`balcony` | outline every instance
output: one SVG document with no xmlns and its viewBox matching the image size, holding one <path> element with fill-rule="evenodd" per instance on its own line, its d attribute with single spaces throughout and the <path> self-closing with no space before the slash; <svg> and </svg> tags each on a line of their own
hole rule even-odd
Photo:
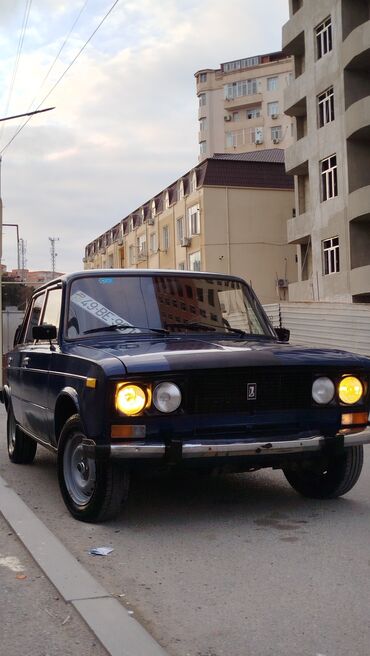
<svg viewBox="0 0 370 656">
<path fill-rule="evenodd" d="M 350 272 L 350 289 L 352 296 L 361 295 L 370 293 L 370 265 L 354 268 Z"/>
<path fill-rule="evenodd" d="M 292 218 L 287 221 L 287 237 L 288 243 L 295 244 L 303 243 L 307 242 L 308 237 L 312 232 L 312 216 L 311 212 L 306 212 L 306 213 L 297 215 L 297 216 Z"/>
<path fill-rule="evenodd" d="M 303 11 L 297 11 L 283 27 L 282 30 L 282 49 L 284 54 L 298 56 L 303 55 L 305 51 L 304 35 L 305 25 L 305 17 Z"/>
<path fill-rule="evenodd" d="M 370 141 L 370 95 L 354 103 L 346 110 L 345 118 L 346 139 L 350 138 Z"/>
<path fill-rule="evenodd" d="M 306 175 L 308 172 L 309 148 L 309 143 L 306 135 L 285 150 L 285 167 L 287 172 L 291 175 Z"/>
<path fill-rule="evenodd" d="M 262 93 L 257 93 L 255 94 L 247 95 L 224 100 L 224 104 L 225 110 L 231 111 L 235 109 L 239 109 L 257 106 L 260 106 L 262 103 Z"/>
<path fill-rule="evenodd" d="M 369 211 L 370 185 L 361 187 L 348 195 L 348 217 L 350 221 L 358 217 L 366 215 Z"/>
<path fill-rule="evenodd" d="M 302 74 L 301 76 L 292 81 L 288 87 L 284 91 L 284 111 L 287 115 L 296 117 L 306 115 L 307 111 L 306 90 L 306 75 Z"/>
<path fill-rule="evenodd" d="M 368 21 L 370 14 L 370 7 L 369 0 L 342 0 L 342 37 L 344 41 L 350 33 L 360 25 Z"/>
</svg>

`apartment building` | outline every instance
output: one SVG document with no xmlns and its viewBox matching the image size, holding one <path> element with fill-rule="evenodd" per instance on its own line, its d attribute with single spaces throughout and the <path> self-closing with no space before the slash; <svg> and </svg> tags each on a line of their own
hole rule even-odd
<svg viewBox="0 0 370 656">
<path fill-rule="evenodd" d="M 248 280 L 264 303 L 268 303 L 287 298 L 288 282 L 296 281 L 295 245 L 287 245 L 286 222 L 291 213 L 294 201 L 293 178 L 285 174 L 284 153 L 280 148 L 236 155 L 221 154 L 203 161 L 135 210 L 86 246 L 84 262 L 85 268 L 165 268 L 199 270 L 236 274 Z"/>
<path fill-rule="evenodd" d="M 295 176 L 295 214 L 288 222 L 288 242 L 297 246 L 298 281 L 289 285 L 289 300 L 321 300 L 370 303 L 370 0 L 289 0 L 290 18 L 283 28 L 283 51 L 294 58 L 294 79 L 285 92 L 284 111 L 295 120 L 294 144 L 285 152 L 286 171 Z"/>
<path fill-rule="evenodd" d="M 203 69 L 195 73 L 197 95 L 199 103 L 198 115 L 199 125 L 198 137 L 199 143 L 199 161 L 218 153 L 237 153 L 256 150 L 288 147 L 293 141 L 292 118 L 283 114 L 283 92 L 291 80 L 293 63 L 291 58 L 281 52 L 276 52 L 222 63 L 219 69 Z"/>
</svg>

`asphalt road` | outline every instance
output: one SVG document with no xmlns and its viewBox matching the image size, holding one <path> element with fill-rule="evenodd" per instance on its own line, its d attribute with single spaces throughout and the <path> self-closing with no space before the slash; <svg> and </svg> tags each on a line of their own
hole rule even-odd
<svg viewBox="0 0 370 656">
<path fill-rule="evenodd" d="M 365 448 L 365 466 L 359 482 L 345 498 L 324 502 L 302 499 L 289 486 L 281 473 L 268 470 L 251 474 L 214 478 L 193 476 L 148 478 L 135 481 L 128 504 L 118 519 L 103 525 L 82 524 L 72 519 L 65 508 L 58 489 L 54 456 L 39 447 L 34 464 L 30 466 L 12 465 L 8 460 L 5 447 L 5 411 L 0 409 L 0 474 L 69 550 L 111 594 L 116 595 L 171 656 L 370 656 L 370 446 Z M 111 546 L 115 550 L 107 557 L 91 557 L 87 550 L 93 546 Z"/>
</svg>

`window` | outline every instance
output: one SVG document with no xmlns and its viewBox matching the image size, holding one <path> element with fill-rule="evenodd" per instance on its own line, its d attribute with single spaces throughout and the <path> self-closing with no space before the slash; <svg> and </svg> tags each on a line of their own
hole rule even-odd
<svg viewBox="0 0 370 656">
<path fill-rule="evenodd" d="M 199 205 L 194 205 L 188 209 L 188 232 L 189 236 L 200 234 L 200 214 Z"/>
<path fill-rule="evenodd" d="M 193 193 L 196 189 L 197 184 L 196 173 L 194 170 L 190 177 L 189 193 Z"/>
<path fill-rule="evenodd" d="M 329 275 L 333 273 L 339 272 L 340 268 L 339 251 L 339 237 L 333 237 L 322 242 L 323 254 L 323 271 L 324 275 Z"/>
<path fill-rule="evenodd" d="M 167 225 L 162 228 L 162 247 L 164 251 L 168 251 L 169 247 L 169 229 L 168 225 Z"/>
<path fill-rule="evenodd" d="M 204 132 L 207 128 L 207 123 L 206 118 L 201 118 L 199 121 L 199 130 L 200 132 Z"/>
<path fill-rule="evenodd" d="M 32 328 L 38 325 L 44 300 L 45 298 L 45 292 L 35 298 L 31 310 L 29 318 L 28 323 L 27 329 L 24 341 L 29 342 L 33 341 L 32 332 Z"/>
<path fill-rule="evenodd" d="M 200 73 L 198 77 L 199 84 L 200 83 L 205 83 L 207 80 L 207 73 Z"/>
<path fill-rule="evenodd" d="M 178 199 L 180 200 L 184 198 L 184 184 L 182 179 L 179 184 L 178 193 Z"/>
<path fill-rule="evenodd" d="M 245 80 L 224 85 L 224 95 L 225 99 L 234 99 L 234 98 L 253 94 L 257 94 L 257 79 L 250 80 Z"/>
<path fill-rule="evenodd" d="M 320 162 L 321 191 L 321 201 L 325 201 L 338 195 L 337 176 L 337 159 L 335 154 Z"/>
<path fill-rule="evenodd" d="M 331 18 L 330 16 L 315 28 L 316 42 L 316 52 L 317 60 L 321 58 L 330 51 L 332 50 L 332 27 Z"/>
<path fill-rule="evenodd" d="M 181 217 L 176 220 L 176 232 L 177 242 L 180 243 L 184 237 L 184 219 L 185 218 Z"/>
<path fill-rule="evenodd" d="M 268 116 L 273 117 L 278 115 L 279 113 L 279 105 L 278 101 L 273 101 L 275 102 L 271 102 L 267 103 L 267 112 Z"/>
<path fill-rule="evenodd" d="M 257 127 L 255 128 L 251 128 L 250 137 L 251 143 L 257 144 L 262 144 L 264 140 L 264 136 L 263 127 Z"/>
<path fill-rule="evenodd" d="M 108 254 L 108 268 L 114 268 L 114 258 L 113 253 L 109 253 L 111 254 Z"/>
<path fill-rule="evenodd" d="M 198 95 L 199 101 L 199 107 L 205 106 L 206 104 L 206 94 L 204 93 L 202 93 Z"/>
<path fill-rule="evenodd" d="M 180 262 L 179 264 L 178 262 L 178 270 L 185 270 L 185 264 L 184 262 Z"/>
<path fill-rule="evenodd" d="M 137 249 L 138 257 L 145 257 L 146 255 L 146 236 L 144 235 L 140 235 L 137 239 Z"/>
<path fill-rule="evenodd" d="M 260 108 L 258 107 L 253 107 L 246 110 L 246 118 L 248 119 L 252 119 L 260 117 Z"/>
<path fill-rule="evenodd" d="M 318 111 L 318 123 L 319 127 L 323 127 L 326 124 L 334 120 L 334 91 L 332 86 L 325 91 L 318 96 L 317 95 Z"/>
<path fill-rule="evenodd" d="M 239 121 L 240 119 L 240 113 L 237 111 L 233 112 L 232 113 L 232 121 Z"/>
<path fill-rule="evenodd" d="M 150 252 L 152 253 L 156 253 L 158 249 L 157 244 L 157 234 L 153 232 L 153 233 L 150 234 L 149 238 L 149 242 Z"/>
<path fill-rule="evenodd" d="M 53 289 L 48 292 L 47 299 L 42 321 L 43 324 L 50 324 L 56 326 L 58 329 L 59 327 L 61 307 L 62 289 Z"/>
<path fill-rule="evenodd" d="M 166 191 L 165 196 L 165 201 L 164 203 L 165 209 L 168 209 L 170 205 L 169 194 L 169 193 L 170 192 Z"/>
<path fill-rule="evenodd" d="M 240 130 L 236 130 L 228 132 L 226 132 L 225 137 L 225 144 L 227 148 L 242 146 L 245 144 L 245 131 L 246 130 L 242 129 Z"/>
<path fill-rule="evenodd" d="M 193 271 L 200 271 L 201 269 L 201 262 L 200 251 L 196 251 L 198 252 L 191 253 L 189 256 L 189 269 Z"/>
<path fill-rule="evenodd" d="M 282 126 L 275 126 L 271 128 L 271 138 L 274 143 L 279 142 L 281 141 L 282 135 Z"/>
<path fill-rule="evenodd" d="M 275 77 L 271 77 L 267 78 L 267 91 L 272 91 L 277 90 L 278 86 L 278 78 L 276 75 Z"/>
<path fill-rule="evenodd" d="M 200 154 L 203 155 L 206 153 L 206 141 L 201 141 L 199 144 L 200 150 Z"/>
<path fill-rule="evenodd" d="M 154 218 L 155 218 L 156 212 L 156 207 L 155 200 L 153 200 L 151 204 L 151 217 Z"/>
<path fill-rule="evenodd" d="M 261 62 L 261 56 L 255 56 L 251 57 L 233 61 L 222 64 L 222 68 L 224 72 L 234 71 L 235 70 L 239 70 L 242 68 L 246 68 L 256 66 Z"/>
</svg>

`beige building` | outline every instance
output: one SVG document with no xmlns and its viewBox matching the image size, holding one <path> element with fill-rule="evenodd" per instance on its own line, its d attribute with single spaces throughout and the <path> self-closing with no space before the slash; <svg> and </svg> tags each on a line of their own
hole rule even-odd
<svg viewBox="0 0 370 656">
<path fill-rule="evenodd" d="M 285 91 L 284 111 L 295 120 L 295 143 L 285 152 L 287 172 L 295 175 L 295 214 L 288 222 L 288 241 L 297 245 L 298 269 L 298 282 L 289 286 L 289 300 L 321 300 L 370 303 L 370 0 L 289 0 L 290 18 L 283 28 L 283 52 L 294 57 L 294 80 Z"/>
<path fill-rule="evenodd" d="M 293 123 L 291 118 L 283 113 L 283 91 L 291 82 L 293 62 L 291 58 L 282 53 L 278 52 L 222 63 L 219 69 L 204 69 L 195 73 L 197 95 L 199 102 L 198 116 L 199 124 L 198 136 L 200 152 L 199 157 L 200 161 L 217 153 L 234 153 L 273 148 L 285 148 L 293 142 Z"/>
<path fill-rule="evenodd" d="M 164 268 L 202 270 L 239 275 L 249 280 L 264 304 L 287 298 L 287 283 L 296 280 L 295 246 L 287 245 L 286 230 L 287 217 L 291 216 L 294 199 L 292 178 L 284 173 L 284 151 L 276 149 L 235 155 L 221 155 L 205 160 L 90 243 L 85 249 L 84 268 Z"/>
</svg>

